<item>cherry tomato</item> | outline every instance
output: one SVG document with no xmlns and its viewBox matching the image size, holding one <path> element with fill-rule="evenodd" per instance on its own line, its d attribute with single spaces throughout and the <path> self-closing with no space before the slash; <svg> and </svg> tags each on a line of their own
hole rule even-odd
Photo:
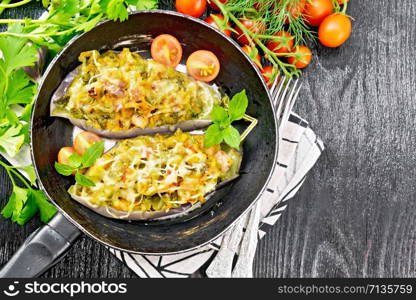
<svg viewBox="0 0 416 300">
<path fill-rule="evenodd" d="M 211 15 L 207 17 L 204 21 L 206 22 L 215 28 L 218 29 L 228 36 L 231 36 L 231 30 L 225 29 L 223 31 L 217 23 L 214 17 L 218 18 L 219 19 L 224 20 L 224 16 L 220 14 L 211 14 Z M 227 27 L 231 27 L 230 23 L 228 21 L 226 25 Z"/>
<path fill-rule="evenodd" d="M 242 47 L 242 49 L 255 63 L 260 69 L 261 67 L 261 58 L 259 53 L 257 49 L 253 49 L 251 46 L 247 45 L 246 45 Z"/>
<path fill-rule="evenodd" d="M 209 0 L 209 4 L 213 10 L 220 11 L 220 9 L 214 1 L 210 0 Z M 227 0 L 217 0 L 223 4 L 225 4 L 229 1 Z"/>
<path fill-rule="evenodd" d="M 58 153 L 58 163 L 63 164 L 68 164 L 69 160 L 69 158 L 75 151 L 76 150 L 72 147 L 62 147 Z"/>
<path fill-rule="evenodd" d="M 333 9 L 334 9 L 332 0 L 312 0 L 306 4 L 304 14 L 306 23 L 310 25 L 311 26 L 319 26 L 326 17 L 333 13 Z"/>
<path fill-rule="evenodd" d="M 264 34 L 266 30 L 266 27 L 264 22 L 260 20 L 256 20 L 252 19 L 243 18 L 238 20 L 242 23 L 242 25 L 246 28 L 251 32 L 255 34 Z M 236 26 L 235 29 L 237 33 L 236 32 L 237 41 L 242 45 L 249 45 L 250 43 L 249 39 L 247 37 L 243 32 L 240 27 Z"/>
<path fill-rule="evenodd" d="M 283 56 L 282 53 L 289 53 L 291 52 L 294 45 L 294 40 L 293 36 L 289 33 L 285 31 L 280 31 L 276 33 L 273 35 L 277 38 L 274 40 L 272 39 L 268 42 L 267 47 L 269 49 L 280 56 Z"/>
<path fill-rule="evenodd" d="M 203 14 L 206 8 L 206 0 L 176 0 L 176 9 L 178 12 L 198 18 Z"/>
<path fill-rule="evenodd" d="M 337 13 L 333 13 L 335 14 L 330 15 L 323 20 L 319 27 L 318 32 L 318 36 L 321 44 L 327 47 L 338 47 L 344 43 L 350 37 L 352 25 L 349 17 L 343 14 Z"/>
<path fill-rule="evenodd" d="M 304 11 L 306 3 L 306 0 L 292 0 L 290 3 L 289 1 L 287 5 L 286 3 L 286 9 L 287 13 L 285 17 L 284 22 L 286 24 L 290 23 L 292 19 L 294 19 L 299 18 L 299 17 Z"/>
<path fill-rule="evenodd" d="M 306 46 L 300 45 L 295 48 L 292 52 L 293 53 L 297 55 L 288 57 L 288 61 L 289 63 L 294 65 L 297 69 L 302 69 L 309 65 L 312 59 L 312 53 L 310 49 Z"/>
<path fill-rule="evenodd" d="M 151 45 L 151 55 L 154 60 L 164 65 L 169 66 L 175 68 L 179 63 L 181 59 L 182 55 L 182 48 L 178 40 L 174 36 L 167 34 L 161 34 L 154 39 Z"/>
<path fill-rule="evenodd" d="M 214 80 L 217 76 L 219 72 L 220 68 L 220 63 L 218 59 L 215 54 L 210 51 L 206 50 L 199 50 L 192 53 L 188 58 L 186 64 L 188 74 L 194 78 L 201 81 L 208 82 Z"/>
<path fill-rule="evenodd" d="M 275 73 L 275 69 L 271 66 L 267 65 L 269 66 L 264 66 L 261 70 L 262 75 L 264 80 L 270 89 L 273 84 L 273 77 Z"/>
<path fill-rule="evenodd" d="M 87 149 L 95 143 L 101 141 L 100 137 L 94 133 L 86 131 L 83 131 L 76 136 L 74 140 L 74 149 L 79 155 L 83 155 Z"/>
</svg>

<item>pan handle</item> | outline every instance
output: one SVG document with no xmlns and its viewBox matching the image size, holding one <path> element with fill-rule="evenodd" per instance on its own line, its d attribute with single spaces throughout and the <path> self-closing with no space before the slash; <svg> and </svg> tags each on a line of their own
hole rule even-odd
<svg viewBox="0 0 416 300">
<path fill-rule="evenodd" d="M 58 212 L 48 223 L 34 231 L 6 264 L 0 269 L 0 278 L 26 278 L 37 277 L 61 259 L 74 242 L 81 232 L 61 214 Z"/>
</svg>

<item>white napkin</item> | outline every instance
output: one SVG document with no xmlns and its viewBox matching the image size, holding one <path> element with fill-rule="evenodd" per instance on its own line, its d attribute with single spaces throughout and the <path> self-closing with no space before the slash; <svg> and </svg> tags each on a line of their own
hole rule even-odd
<svg viewBox="0 0 416 300">
<path fill-rule="evenodd" d="M 207 277 L 241 277 L 240 269 L 232 271 L 232 262 L 236 252 L 243 256 L 246 252 L 254 253 L 257 243 L 240 243 L 241 238 L 248 239 L 250 234 L 257 234 L 260 240 L 266 233 L 266 228 L 275 224 L 287 206 L 287 200 L 293 197 L 299 189 L 304 181 L 307 174 L 322 153 L 324 146 L 322 142 L 309 127 L 307 122 L 292 112 L 283 133 L 283 137 L 279 147 L 277 165 L 265 191 L 251 211 L 227 232 L 210 244 L 181 254 L 176 254 L 160 256 L 152 255 L 136 255 L 108 248 L 109 251 L 122 261 L 140 277 L 147 278 L 180 277 L 188 277 L 199 269 L 212 257 L 218 253 L 230 258 L 220 268 L 213 266 L 208 266 Z M 6 154 L 0 153 L 4 157 L 12 164 L 21 166 L 31 164 L 29 147 L 24 146 L 21 152 L 14 158 L 10 158 Z M 252 266 L 247 266 L 250 275 Z M 249 218 L 250 214 L 255 214 L 254 218 Z M 261 220 L 258 225 L 256 220 Z M 246 248 L 240 249 L 245 244 Z M 251 223 L 247 226 L 250 219 Z"/>
</svg>

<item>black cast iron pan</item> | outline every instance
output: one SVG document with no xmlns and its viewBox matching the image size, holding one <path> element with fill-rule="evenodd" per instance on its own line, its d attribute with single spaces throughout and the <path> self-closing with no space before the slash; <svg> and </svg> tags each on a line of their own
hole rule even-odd
<svg viewBox="0 0 416 300">
<path fill-rule="evenodd" d="M 277 126 L 274 112 L 267 89 L 256 67 L 248 58 L 234 41 L 200 20 L 177 13 L 158 10 L 133 13 L 124 23 L 107 21 L 100 24 L 92 30 L 70 41 L 63 51 L 52 61 L 45 73 L 40 86 L 32 117 L 31 128 L 32 157 L 41 187 L 59 210 L 58 214 L 47 224 L 31 235 L 0 273 L 1 277 L 25 277 L 38 276 L 60 258 L 71 245 L 81 231 L 107 246 L 134 253 L 150 253 L 156 255 L 177 253 L 203 245 L 213 240 L 235 223 L 257 200 L 265 187 L 274 168 L 277 152 Z M 162 33 L 172 34 L 183 44 L 183 63 L 192 51 L 203 49 L 212 50 L 221 61 L 221 71 L 215 83 L 230 95 L 246 89 L 249 99 L 248 114 L 258 119 L 259 123 L 244 142 L 244 154 L 240 177 L 214 194 L 212 198 L 200 208 L 185 217 L 168 221 L 146 223 L 138 221 L 130 222 L 103 217 L 71 199 L 67 191 L 73 179 L 59 175 L 53 168 L 59 149 L 70 144 L 73 127 L 68 120 L 49 117 L 49 103 L 52 95 L 66 74 L 78 66 L 78 55 L 84 51 L 95 49 L 102 51 L 111 49 L 120 50 L 124 47 L 128 47 L 134 51 L 149 51 L 151 39 Z M 242 129 L 247 123 L 236 124 Z"/>
</svg>

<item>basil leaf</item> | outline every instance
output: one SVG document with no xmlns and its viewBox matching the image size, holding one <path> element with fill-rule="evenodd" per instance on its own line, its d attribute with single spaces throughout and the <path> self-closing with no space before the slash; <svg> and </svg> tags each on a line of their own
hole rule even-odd
<svg viewBox="0 0 416 300">
<path fill-rule="evenodd" d="M 89 147 L 83 155 L 82 158 L 82 167 L 85 168 L 92 166 L 99 157 L 103 154 L 104 150 L 104 140 L 100 142 L 94 143 L 93 145 Z"/>
<path fill-rule="evenodd" d="M 74 168 L 79 168 L 82 164 L 82 157 L 77 153 L 75 152 L 71 154 L 68 159 L 68 165 Z"/>
<path fill-rule="evenodd" d="M 219 125 L 221 125 L 224 121 L 228 120 L 228 114 L 226 110 L 222 107 L 218 105 L 214 105 L 214 106 L 211 112 L 211 120 L 215 123 Z"/>
<path fill-rule="evenodd" d="M 240 134 L 237 129 L 232 126 L 228 126 L 224 131 L 224 140 L 230 147 L 234 148 L 239 149 L 240 143 Z"/>
<path fill-rule="evenodd" d="M 83 186 L 91 186 L 89 187 L 95 186 L 95 183 L 86 176 L 82 174 L 79 172 L 77 172 L 75 176 L 75 179 L 77 183 Z"/>
<path fill-rule="evenodd" d="M 244 91 L 243 89 L 242 91 L 234 95 L 229 104 L 228 110 L 229 116 L 230 114 L 231 121 L 240 120 L 244 115 L 248 105 L 248 100 L 245 89 Z"/>
<path fill-rule="evenodd" d="M 208 148 L 217 144 L 219 144 L 223 141 L 224 137 L 224 134 L 219 125 L 215 124 L 213 124 L 209 126 L 205 133 L 204 140 L 204 145 L 207 149 Z"/>
<path fill-rule="evenodd" d="M 70 175 L 76 171 L 77 171 L 77 168 L 74 168 L 68 165 L 63 164 L 56 162 L 55 163 L 55 168 L 58 173 L 65 176 L 69 176 Z"/>
</svg>

